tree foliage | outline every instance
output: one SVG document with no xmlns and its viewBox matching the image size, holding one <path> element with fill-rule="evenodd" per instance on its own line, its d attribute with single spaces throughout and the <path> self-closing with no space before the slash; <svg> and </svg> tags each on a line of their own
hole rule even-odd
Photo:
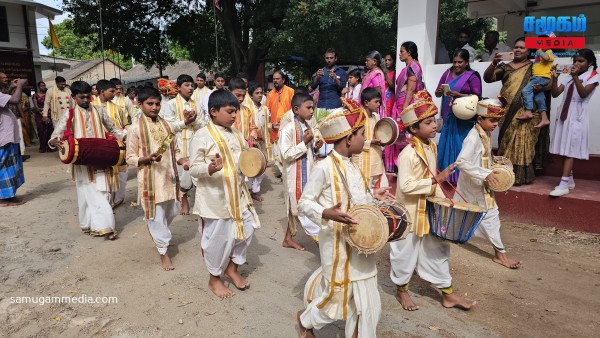
<svg viewBox="0 0 600 338">
<path fill-rule="evenodd" d="M 66 19 L 63 21 L 54 25 L 55 31 L 62 47 L 56 49 L 52 49 L 52 45 L 49 33 L 41 42 L 44 47 L 51 50 L 49 54 L 51 56 L 63 57 L 78 60 L 87 60 L 102 57 L 101 51 L 94 49 L 99 40 L 98 34 L 94 33 L 86 35 L 79 35 L 75 34 L 74 22 L 70 19 Z M 104 56 L 125 69 L 130 69 L 132 65 L 131 59 L 117 52 L 110 53 L 107 49 Z"/>
<path fill-rule="evenodd" d="M 467 16 L 467 5 L 464 0 L 440 0 L 439 33 L 439 38 L 445 45 L 450 54 L 460 47 L 457 41 L 457 37 L 461 29 L 467 29 L 471 34 L 471 38 L 470 45 L 477 50 L 483 47 L 481 40 L 486 32 L 492 29 L 494 23 L 493 19 L 489 18 L 469 19 Z"/>
</svg>

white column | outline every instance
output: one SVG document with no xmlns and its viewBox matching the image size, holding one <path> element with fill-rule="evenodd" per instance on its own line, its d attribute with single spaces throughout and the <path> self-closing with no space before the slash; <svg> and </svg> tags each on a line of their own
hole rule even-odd
<svg viewBox="0 0 600 338">
<path fill-rule="evenodd" d="M 428 65 L 435 64 L 435 56 L 438 25 L 439 5 L 439 0 L 421 0 L 417 1 L 411 0 L 398 0 L 398 22 L 397 43 L 396 50 L 398 54 L 402 43 L 406 41 L 412 41 L 417 45 L 419 57 L 419 62 L 425 70 Z M 397 59 L 396 64 L 396 74 L 399 74 L 401 70 L 405 67 L 405 64 Z"/>
</svg>

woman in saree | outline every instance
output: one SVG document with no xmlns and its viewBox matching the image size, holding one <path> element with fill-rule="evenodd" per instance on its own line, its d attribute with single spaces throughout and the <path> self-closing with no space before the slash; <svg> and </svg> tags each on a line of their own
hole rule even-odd
<svg viewBox="0 0 600 338">
<path fill-rule="evenodd" d="M 475 120 L 465 120 L 459 119 L 452 113 L 452 103 L 454 99 L 471 95 L 476 95 L 481 98 L 482 89 L 481 78 L 478 72 L 471 70 L 469 63 L 469 52 L 465 49 L 459 49 L 454 53 L 451 67 L 443 73 L 438 84 L 435 95 L 442 98 L 441 113 L 444 124 L 441 133 L 438 146 L 438 169 L 442 170 L 455 162 L 462 148 L 462 143 L 475 124 Z M 447 179 L 454 184 L 458 181 L 459 170 L 458 169 Z M 450 90 L 445 94 L 443 93 L 442 84 L 449 84 Z"/>
<path fill-rule="evenodd" d="M 420 65 L 418 61 L 418 52 L 416 44 L 411 41 L 406 41 L 401 46 L 399 54 L 399 59 L 406 64 L 397 78 L 395 88 L 394 105 L 390 117 L 399 122 L 401 121 L 401 111 L 414 102 L 414 94 L 418 91 L 424 89 L 423 78 L 423 73 Z M 397 162 L 398 156 L 403 148 L 408 144 L 407 133 L 401 132 L 396 142 L 384 148 L 384 163 L 387 172 L 397 173 Z"/>
<path fill-rule="evenodd" d="M 395 99 L 395 53 L 386 53 L 384 59 L 384 63 L 386 71 L 385 77 L 386 89 L 385 93 L 386 101 L 386 113 L 389 115 L 392 111 Z"/>
<path fill-rule="evenodd" d="M 385 77 L 384 73 L 381 68 L 382 64 L 382 59 L 381 54 L 377 51 L 372 51 L 365 57 L 365 65 L 368 70 L 365 74 L 363 78 L 361 90 L 361 96 L 364 89 L 373 87 L 380 93 L 381 97 L 381 105 L 379 109 L 379 113 L 382 118 L 388 116 L 385 110 L 386 105 L 385 86 Z"/>
<path fill-rule="evenodd" d="M 534 127 L 541 121 L 540 113 L 535 112 L 532 119 L 525 120 L 516 118 L 524 110 L 522 96 L 522 91 L 532 75 L 532 62 L 527 58 L 528 50 L 525 46 L 525 38 L 520 38 L 515 41 L 513 62 L 501 63 L 501 56 L 497 55 L 485 71 L 483 77 L 485 82 L 490 83 L 502 80 L 502 88 L 499 94 L 507 100 L 507 110 L 500 127 L 498 140 L 499 146 L 499 154 L 506 157 L 512 162 L 515 175 L 515 185 L 530 184 L 535 180 L 534 165 L 535 148 L 540 130 Z M 533 90 L 540 90 L 539 86 Z"/>
</svg>

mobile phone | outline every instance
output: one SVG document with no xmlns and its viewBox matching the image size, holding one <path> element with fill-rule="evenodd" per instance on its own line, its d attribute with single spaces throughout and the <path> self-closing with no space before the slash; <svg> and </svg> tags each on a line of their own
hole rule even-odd
<svg viewBox="0 0 600 338">
<path fill-rule="evenodd" d="M 443 91 L 443 95 L 447 95 L 447 94 L 450 90 L 450 86 L 447 84 L 442 84 L 441 87 Z"/>
<path fill-rule="evenodd" d="M 572 64 L 559 64 L 556 69 L 557 71 L 557 73 L 568 73 L 572 70 L 573 66 Z"/>
<path fill-rule="evenodd" d="M 513 61 L 514 57 L 514 52 L 505 52 L 501 53 L 496 53 L 501 56 L 501 60 L 504 61 L 509 61 L 507 62 Z"/>
</svg>

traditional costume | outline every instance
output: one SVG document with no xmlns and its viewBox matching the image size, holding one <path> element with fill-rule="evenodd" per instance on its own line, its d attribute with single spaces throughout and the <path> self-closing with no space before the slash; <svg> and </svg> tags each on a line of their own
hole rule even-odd
<svg viewBox="0 0 600 338">
<path fill-rule="evenodd" d="M 302 227 L 308 235 L 318 242 L 318 235 L 320 227 L 309 219 L 304 215 L 298 213 L 298 201 L 307 182 L 315 162 L 314 143 L 314 139 L 307 145 L 304 141 L 304 132 L 311 129 L 307 122 L 301 122 L 296 114 L 292 123 L 287 124 L 284 128 L 280 129 L 279 136 L 279 144 L 282 158 L 283 170 L 283 179 L 287 195 L 285 199 L 286 203 L 288 219 L 288 226 L 292 236 L 296 236 L 298 226 Z"/>
<path fill-rule="evenodd" d="M 125 115 L 129 120 L 130 122 L 134 119 L 136 111 L 134 107 L 133 103 L 129 97 L 123 94 L 119 95 L 115 95 L 115 96 L 112 101 L 114 103 L 123 111 Z"/>
<path fill-rule="evenodd" d="M 195 102 L 200 106 L 200 104 L 202 106 L 197 108 L 202 108 L 204 114 L 209 114 L 208 103 L 208 99 L 210 95 L 213 91 L 209 88 L 205 86 L 201 88 L 196 88 L 193 93 L 191 99 Z"/>
<path fill-rule="evenodd" d="M 437 172 L 437 147 L 433 140 L 429 140 L 428 145 L 415 136 L 411 136 L 409 145 L 402 150 L 397 161 L 398 167 L 396 198 L 398 202 L 404 205 L 412 219 L 408 229 L 409 233 L 405 239 L 390 243 L 391 278 L 401 291 L 407 291 L 409 281 L 415 270 L 421 278 L 433 284 L 447 294 L 452 294 L 452 282 L 448 263 L 450 248 L 448 242 L 442 241 L 429 235 L 430 226 L 426 212 L 426 197 L 435 195 L 440 197 L 444 196 L 439 187 L 432 182 L 433 174 Z M 429 96 L 424 90 L 415 94 L 415 102 L 401 112 L 402 122 L 406 128 L 421 121 L 437 114 L 437 109 Z"/>
<path fill-rule="evenodd" d="M 172 135 L 171 127 L 165 120 L 159 117 L 154 121 L 150 118 L 143 115 L 136 124 L 132 125 L 129 130 L 127 144 L 127 163 L 138 168 L 138 189 L 140 193 L 142 206 L 149 231 L 160 255 L 164 255 L 167 251 L 171 237 L 171 233 L 168 227 L 179 213 L 181 208 L 176 156 L 180 156 L 176 141 Z M 157 152 L 163 146 L 162 160 L 139 166 L 138 162 L 141 157 L 147 157 Z"/>
<path fill-rule="evenodd" d="M 76 182 L 79 213 L 79 223 L 82 230 L 96 236 L 110 234 L 115 232 L 115 222 L 112 208 L 109 202 L 110 193 L 114 188 L 116 183 L 113 179 L 112 168 L 97 170 L 92 167 L 80 165 L 71 165 L 71 176 Z M 126 133 L 115 125 L 107 113 L 90 104 L 88 109 L 78 106 L 65 112 L 56 125 L 50 140 L 61 138 L 66 134 L 72 133 L 74 138 L 106 138 L 106 131 L 121 140 L 125 138 Z"/>
<path fill-rule="evenodd" d="M 55 126 L 62 117 L 63 113 L 74 107 L 74 103 L 72 97 L 71 90 L 65 87 L 62 91 L 55 86 L 47 91 L 44 103 L 44 108 L 42 114 L 44 118 L 50 116 Z"/>
<path fill-rule="evenodd" d="M 260 223 L 244 181 L 245 177 L 240 171 L 238 162 L 242 149 L 249 146 L 241 133 L 234 128 L 230 128 L 217 125 L 210 121 L 206 127 L 199 130 L 193 137 L 190 147 L 190 175 L 196 179 L 198 183 L 193 213 L 199 216 L 199 229 L 202 235 L 202 247 L 204 259 L 210 274 L 219 277 L 230 260 L 237 265 L 245 264 L 247 249 L 251 242 L 254 229 L 260 227 Z M 209 165 L 211 161 L 218 154 L 222 158 L 223 168 L 209 176 Z"/>
<path fill-rule="evenodd" d="M 488 175 L 492 173 L 491 165 L 493 161 L 491 133 L 484 130 L 477 123 L 468 134 L 464 141 L 456 163 L 462 174 L 458 178 L 457 191 L 470 203 L 478 205 L 487 211 L 480 225 L 474 233 L 480 237 L 487 238 L 498 252 L 504 253 L 505 249 L 500 236 L 500 222 L 498 206 L 496 203 L 494 192 L 485 186 L 484 182 Z M 487 118 L 496 118 L 501 119 L 505 113 L 505 107 L 487 105 L 487 108 L 479 106 L 477 110 L 477 115 Z"/>
<path fill-rule="evenodd" d="M 352 160 L 361 170 L 363 174 L 367 179 L 370 188 L 376 187 L 376 188 L 388 186 L 387 178 L 384 174 L 384 167 L 382 151 L 383 150 L 381 145 L 372 145 L 371 142 L 374 137 L 374 130 L 375 124 L 380 120 L 380 116 L 377 112 L 369 113 L 365 111 L 367 117 L 365 121 L 365 142 L 362 153 L 353 155 Z"/>
<path fill-rule="evenodd" d="M 346 211 L 354 204 L 371 204 L 375 202 L 369 191 L 367 183 L 359 168 L 349 158 L 340 156 L 334 149 L 325 159 L 317 164 L 311 173 L 311 178 L 306 185 L 299 203 L 299 211 L 315 223 L 321 225 L 319 233 L 321 267 L 315 271 L 306 283 L 304 301 L 306 308 L 300 317 L 302 326 L 308 329 L 318 329 L 337 320 L 346 320 L 345 337 L 351 337 L 358 323 L 358 338 L 376 337 L 376 328 L 381 312 L 381 302 L 377 282 L 376 256 L 360 254 L 349 246 L 346 242 L 342 224 L 322 218 L 323 211 L 341 202 L 342 211 Z M 348 135 L 364 126 L 365 113 L 356 113 L 347 109 L 328 116 L 321 124 L 321 132 L 324 140 L 330 144 Z"/>
<path fill-rule="evenodd" d="M 253 114 L 250 107 L 245 104 L 245 102 L 240 105 L 240 108 L 237 113 L 233 127 L 234 127 L 241 132 L 245 140 L 249 141 L 251 135 L 255 140 L 258 136 L 258 132 Z M 255 104 L 251 103 L 252 107 Z"/>
<path fill-rule="evenodd" d="M 292 109 L 291 102 L 294 94 L 294 90 L 289 87 L 284 85 L 280 90 L 274 89 L 269 92 L 266 97 L 266 105 L 271 113 L 271 124 L 273 125 L 279 123 L 286 112 Z M 270 133 L 271 143 L 275 143 L 277 139 L 279 130 L 283 127 L 280 126 L 280 129 L 273 128 Z"/>
<path fill-rule="evenodd" d="M 126 194 L 126 187 L 128 176 L 128 172 L 127 165 L 113 167 L 113 173 L 116 184 L 116 191 L 113 191 L 111 195 L 111 204 L 117 205 L 123 202 Z M 127 116 L 123 109 L 112 101 L 100 102 L 100 107 L 111 119 L 117 128 L 127 133 L 126 128 L 130 124 Z"/>
<path fill-rule="evenodd" d="M 185 121 L 184 110 L 193 110 L 198 113 L 202 112 L 197 109 L 195 101 L 191 99 L 186 101 L 179 93 L 175 98 L 169 101 L 161 111 L 159 115 L 167 121 L 171 126 L 172 132 L 176 134 L 177 145 L 181 152 L 181 157 L 188 160 L 190 156 L 189 149 L 194 132 L 206 125 L 206 120 L 204 116 L 198 115 L 195 121 L 189 125 L 185 125 Z M 184 170 L 182 165 L 177 165 L 181 191 L 185 194 L 193 188 L 193 183 L 189 171 Z"/>
<path fill-rule="evenodd" d="M 258 106 L 252 101 L 249 107 L 251 114 L 254 118 L 255 123 L 257 130 L 257 147 L 264 153 L 268 163 L 274 162 L 273 149 L 273 145 L 271 144 L 269 136 L 270 132 L 270 113 L 266 105 L 262 105 Z M 265 175 L 264 173 L 256 178 L 248 178 L 247 182 L 248 188 L 252 193 L 259 193 L 261 183 Z"/>
</svg>

